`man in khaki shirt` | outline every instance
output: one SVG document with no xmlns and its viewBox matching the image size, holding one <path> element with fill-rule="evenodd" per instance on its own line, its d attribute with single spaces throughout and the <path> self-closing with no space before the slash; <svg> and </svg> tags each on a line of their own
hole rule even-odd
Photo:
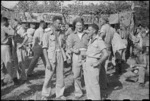
<svg viewBox="0 0 150 101">
<path fill-rule="evenodd" d="M 62 22 L 62 18 L 58 16 L 55 16 L 53 19 L 53 26 L 52 26 L 44 31 L 46 31 L 45 35 L 44 33 L 43 42 L 43 48 L 44 56 L 46 61 L 45 78 L 42 90 L 42 100 L 46 100 L 50 95 L 51 97 L 51 87 L 49 85 L 52 79 L 52 77 L 55 71 L 56 71 L 56 98 L 63 100 L 66 98 L 63 96 L 65 87 L 64 80 L 64 72 L 63 74 L 64 68 L 64 62 L 66 58 L 64 52 L 64 47 L 63 47 L 65 39 L 64 38 L 64 34 L 61 32 L 60 27 Z"/>
<path fill-rule="evenodd" d="M 107 48 L 104 42 L 101 37 L 99 37 L 97 33 L 98 33 L 99 28 L 98 25 L 94 24 L 93 24 L 89 26 L 88 29 L 90 36 L 91 36 L 90 39 L 87 50 L 86 55 L 86 62 L 84 68 L 83 67 L 84 73 L 84 77 L 86 89 L 87 95 L 87 99 L 96 100 L 101 100 L 100 87 L 99 81 L 99 77 L 103 62 L 107 59 L 108 55 Z"/>
</svg>

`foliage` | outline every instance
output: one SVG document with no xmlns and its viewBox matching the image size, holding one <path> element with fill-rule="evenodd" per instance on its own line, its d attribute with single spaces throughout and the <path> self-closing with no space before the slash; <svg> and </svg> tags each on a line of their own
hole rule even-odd
<svg viewBox="0 0 150 101">
<path fill-rule="evenodd" d="M 70 4 L 67 6 L 62 8 L 62 10 L 61 9 L 61 2 L 64 2 L 62 1 L 43 1 L 44 3 L 39 5 L 37 2 L 38 1 L 21 1 L 18 5 L 18 6 L 13 9 L 19 12 L 32 12 L 41 13 L 46 12 L 51 13 L 49 12 L 61 13 L 61 11 L 63 11 L 63 14 L 67 15 L 71 14 L 80 15 L 80 16 L 84 14 L 89 14 L 97 16 L 100 16 L 102 14 L 112 14 L 131 10 L 131 2 L 121 1 L 107 2 L 107 3 L 105 2 L 98 5 L 99 4 L 94 4 L 92 3 L 88 5 L 83 5 L 82 2 L 76 0 L 74 4 Z M 136 4 L 134 5 L 138 5 L 141 7 L 135 7 L 135 18 L 136 24 L 137 24 L 141 23 L 142 25 L 149 26 L 149 1 L 132 1 Z"/>
</svg>

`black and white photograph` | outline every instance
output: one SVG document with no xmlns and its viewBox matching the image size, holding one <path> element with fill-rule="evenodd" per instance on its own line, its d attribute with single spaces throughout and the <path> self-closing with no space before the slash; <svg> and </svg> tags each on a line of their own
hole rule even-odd
<svg viewBox="0 0 150 101">
<path fill-rule="evenodd" d="M 75 100 L 98 100 L 96 101 L 105 100 L 149 100 L 149 1 L 97 1 L 84 1 L 74 0 L 66 1 L 62 0 L 36 1 L 8 1 L 2 0 L 1 3 L 1 100 L 58 100 L 63 101 L 70 100 L 74 101 Z"/>
</svg>

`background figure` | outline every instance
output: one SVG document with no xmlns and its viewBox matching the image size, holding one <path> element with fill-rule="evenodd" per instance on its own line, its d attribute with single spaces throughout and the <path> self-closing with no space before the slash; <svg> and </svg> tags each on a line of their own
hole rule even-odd
<svg viewBox="0 0 150 101">
<path fill-rule="evenodd" d="M 32 51 L 31 47 L 32 49 L 33 38 L 35 30 L 35 25 L 34 24 L 30 24 L 30 28 L 28 28 L 26 33 L 28 38 L 27 43 L 27 50 L 28 54 L 27 52 L 28 56 L 30 56 L 32 55 Z"/>
<path fill-rule="evenodd" d="M 46 22 L 42 21 L 41 20 L 39 28 L 37 29 L 36 30 L 33 37 L 33 45 L 32 43 L 33 46 L 32 47 L 34 54 L 29 66 L 28 70 L 27 71 L 27 76 L 31 76 L 34 69 L 38 61 L 38 60 L 40 56 L 44 64 L 44 66 L 46 66 L 45 59 L 43 53 L 42 46 L 42 42 L 44 33 L 45 23 Z"/>
<path fill-rule="evenodd" d="M 17 47 L 16 46 L 17 50 L 17 54 L 18 66 L 17 64 L 18 68 L 19 78 L 21 78 L 24 82 L 27 78 L 25 71 L 26 65 L 27 56 L 27 52 L 24 40 L 28 37 L 26 35 L 27 25 L 26 24 L 22 24 L 21 26 L 17 31 L 17 37 L 16 35 L 17 39 L 16 43 Z"/>
<path fill-rule="evenodd" d="M 106 43 L 107 49 L 109 53 L 109 56 L 105 63 L 105 68 L 107 72 L 108 65 L 112 60 L 112 52 L 113 54 L 112 49 L 112 41 L 114 34 L 115 33 L 113 28 L 108 24 L 108 18 L 107 17 L 103 17 L 100 19 L 100 23 L 102 26 L 100 30 L 100 36 L 104 41 Z"/>
<path fill-rule="evenodd" d="M 10 37 L 10 36 L 14 36 L 15 34 L 14 35 L 14 31 L 9 24 L 8 19 L 6 17 L 2 17 L 1 19 L 1 72 L 3 72 L 2 69 L 5 67 L 8 73 L 12 79 L 15 85 L 18 85 L 19 83 L 18 79 L 17 78 L 17 71 L 16 69 L 13 65 L 12 60 L 12 56 L 10 46 L 12 43 L 11 43 L 12 41 Z M 1 77 L 1 78 L 2 83 L 5 77 Z M 4 65 L 3 67 L 2 65 L 3 63 Z M 4 74 L 3 76 L 5 76 Z"/>
<path fill-rule="evenodd" d="M 116 73 L 119 74 L 121 74 L 123 68 L 122 65 L 125 60 L 124 59 L 126 47 L 127 46 L 125 42 L 124 43 L 125 39 L 122 39 L 120 34 L 118 33 L 117 33 L 116 29 L 117 31 L 116 27 L 114 30 L 115 30 L 114 36 L 112 40 L 112 45 L 113 53 L 115 58 L 115 62 L 116 66 L 115 65 L 116 69 Z"/>
<path fill-rule="evenodd" d="M 128 43 L 129 33 L 127 33 L 127 31 L 125 27 L 125 25 L 124 27 L 121 23 L 119 29 L 117 28 L 116 30 L 117 32 L 120 36 L 122 40 L 123 44 L 127 46 Z M 127 61 L 127 57 L 128 59 L 127 54 L 127 48 L 124 48 L 126 49 L 122 51 L 122 56 L 123 54 L 122 59 L 125 61 Z M 131 34 L 131 33 L 130 32 L 130 34 Z M 131 44 L 132 46 L 132 43 Z M 128 55 L 129 55 L 129 54 L 128 53 Z"/>
<path fill-rule="evenodd" d="M 100 36 L 104 41 L 106 45 L 108 52 L 109 55 L 107 60 L 104 62 L 104 67 L 106 68 L 101 67 L 103 68 L 101 68 L 101 73 L 102 71 L 104 72 L 99 75 L 103 77 L 100 77 L 100 79 L 105 79 L 102 81 L 104 81 L 102 85 L 104 86 L 101 88 L 107 89 L 108 85 L 108 81 L 109 82 L 107 78 L 106 72 L 108 68 L 109 65 L 107 64 L 112 64 L 112 52 L 113 54 L 112 47 L 112 40 L 115 32 L 113 28 L 108 24 L 108 18 L 107 17 L 103 17 L 100 19 L 100 23 L 102 26 L 100 30 Z M 106 69 L 104 70 L 102 70 L 102 69 Z"/>
</svg>

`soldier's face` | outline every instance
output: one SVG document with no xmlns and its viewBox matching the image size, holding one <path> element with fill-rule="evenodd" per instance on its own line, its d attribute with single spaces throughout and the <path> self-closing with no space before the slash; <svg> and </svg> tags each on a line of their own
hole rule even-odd
<svg viewBox="0 0 150 101">
<path fill-rule="evenodd" d="M 60 20 L 56 20 L 54 23 L 54 25 L 56 28 L 57 29 L 61 29 L 62 21 Z"/>
<path fill-rule="evenodd" d="M 92 36 L 95 32 L 95 30 L 90 26 L 89 25 L 88 30 L 89 36 Z"/>
<path fill-rule="evenodd" d="M 83 24 L 81 22 L 77 22 L 75 26 L 76 28 L 77 33 L 78 32 L 82 32 L 83 30 Z"/>
</svg>

